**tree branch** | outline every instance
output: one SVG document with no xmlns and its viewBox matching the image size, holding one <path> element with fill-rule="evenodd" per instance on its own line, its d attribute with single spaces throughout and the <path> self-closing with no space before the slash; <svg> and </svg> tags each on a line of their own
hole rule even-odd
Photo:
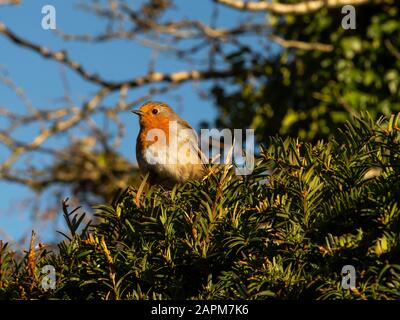
<svg viewBox="0 0 400 320">
<path fill-rule="evenodd" d="M 0 168 L 0 172 L 3 171 L 8 170 L 13 163 L 25 152 L 28 150 L 32 150 L 38 147 L 51 136 L 66 130 L 74 126 L 80 122 L 86 115 L 88 113 L 92 111 L 106 95 L 110 92 L 106 87 L 97 92 L 92 99 L 83 106 L 84 107 L 66 120 L 59 122 L 52 126 L 42 129 L 40 133 L 28 144 L 20 146 L 15 146 L 14 150 L 8 159 L 4 161 Z M 5 144 L 10 146 L 12 140 L 3 133 L 0 136 L 0 141 L 4 142 Z"/>
<path fill-rule="evenodd" d="M 75 71 L 85 79 L 89 81 L 107 88 L 109 91 L 115 91 L 120 89 L 125 86 L 132 88 L 145 85 L 152 83 L 166 82 L 175 83 L 180 83 L 191 80 L 204 80 L 229 77 L 234 75 L 234 73 L 231 69 L 219 70 L 210 70 L 200 71 L 196 70 L 188 71 L 178 71 L 173 73 L 169 73 L 154 72 L 143 76 L 128 80 L 118 82 L 108 81 L 103 79 L 99 76 L 88 72 L 78 63 L 69 59 L 66 52 L 62 51 L 53 52 L 46 48 L 35 44 L 19 37 L 10 30 L 2 23 L 0 23 L 0 32 L 16 44 L 30 49 L 38 53 L 45 58 L 57 61 L 65 65 Z"/>
<path fill-rule="evenodd" d="M 240 10 L 257 11 L 269 11 L 274 13 L 283 15 L 286 14 L 304 14 L 311 13 L 317 11 L 323 7 L 334 8 L 346 5 L 359 5 L 367 3 L 376 2 L 382 2 L 385 0 L 380 0 L 376 1 L 372 0 L 317 0 L 305 1 L 293 4 L 285 4 L 274 2 L 261 1 L 259 2 L 247 2 L 239 0 L 214 0 L 214 2 L 236 9 Z"/>
<path fill-rule="evenodd" d="M 389 51 L 395 58 L 400 60 L 400 51 L 397 50 L 393 45 L 389 39 L 385 39 L 387 40 L 384 40 L 384 43 L 386 47 Z"/>
<path fill-rule="evenodd" d="M 267 36 L 269 37 L 268 38 L 285 48 L 294 48 L 304 50 L 313 50 L 325 52 L 330 52 L 334 50 L 334 46 L 330 44 L 317 43 L 315 42 L 311 43 L 295 40 L 287 40 L 275 35 L 271 34 Z"/>
<path fill-rule="evenodd" d="M 21 3 L 21 0 L 0 0 L 0 5 L 17 5 Z"/>
<path fill-rule="evenodd" d="M 69 67 L 75 71 L 85 79 L 100 85 L 109 87 L 113 85 L 113 82 L 108 82 L 102 79 L 95 74 L 91 74 L 84 70 L 82 66 L 78 63 L 68 58 L 67 53 L 63 51 L 53 52 L 46 48 L 35 44 L 18 36 L 9 29 L 7 27 L 5 24 L 0 22 L 0 33 L 4 34 L 8 39 L 21 46 L 32 50 L 40 54 L 42 57 L 57 61 Z"/>
</svg>

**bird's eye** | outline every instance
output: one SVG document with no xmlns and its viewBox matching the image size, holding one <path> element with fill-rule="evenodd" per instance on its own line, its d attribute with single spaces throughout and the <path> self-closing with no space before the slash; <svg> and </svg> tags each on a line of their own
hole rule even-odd
<svg viewBox="0 0 400 320">
<path fill-rule="evenodd" d="M 153 109 L 152 112 L 154 114 L 156 114 L 160 111 L 157 109 Z"/>
</svg>

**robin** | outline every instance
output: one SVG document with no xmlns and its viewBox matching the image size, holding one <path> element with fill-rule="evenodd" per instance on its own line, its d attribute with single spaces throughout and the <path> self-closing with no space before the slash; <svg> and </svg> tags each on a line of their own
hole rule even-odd
<svg viewBox="0 0 400 320">
<path fill-rule="evenodd" d="M 140 130 L 137 140 L 136 149 L 136 155 L 140 170 L 145 173 L 149 172 L 149 180 L 150 184 L 158 184 L 171 189 L 175 184 L 179 184 L 191 180 L 198 180 L 205 176 L 206 172 L 205 164 L 206 160 L 198 145 L 198 138 L 196 133 L 190 125 L 176 114 L 167 104 L 161 102 L 152 101 L 144 103 L 138 110 L 131 111 L 139 116 Z"/>
</svg>

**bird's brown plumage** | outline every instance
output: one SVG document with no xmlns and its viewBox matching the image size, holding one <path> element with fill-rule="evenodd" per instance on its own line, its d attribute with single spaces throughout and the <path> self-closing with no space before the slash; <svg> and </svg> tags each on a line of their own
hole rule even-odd
<svg viewBox="0 0 400 320">
<path fill-rule="evenodd" d="M 140 131 L 137 139 L 136 150 L 136 155 L 139 166 L 142 172 L 150 174 L 149 179 L 151 184 L 159 184 L 169 188 L 178 183 L 183 183 L 189 180 L 201 179 L 206 173 L 204 162 L 204 157 L 198 146 L 198 141 L 196 133 L 188 123 L 177 115 L 166 103 L 152 101 L 144 104 L 138 110 L 132 111 L 139 115 Z M 157 163 L 152 163 L 158 153 L 163 154 L 168 161 L 157 161 Z M 171 123 L 175 124 L 177 129 L 175 138 L 174 132 L 170 133 Z M 172 142 L 177 141 L 177 149 L 171 147 Z M 154 138 L 154 131 L 158 138 Z M 160 137 L 162 132 L 165 137 Z"/>
</svg>

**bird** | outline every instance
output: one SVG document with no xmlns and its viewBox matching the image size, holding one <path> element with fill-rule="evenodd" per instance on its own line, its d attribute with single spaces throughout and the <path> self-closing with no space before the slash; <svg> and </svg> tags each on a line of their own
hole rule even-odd
<svg viewBox="0 0 400 320">
<path fill-rule="evenodd" d="M 148 101 L 135 110 L 130 111 L 139 116 L 140 129 L 136 143 L 136 156 L 140 171 L 145 174 L 149 173 L 148 181 L 152 185 L 160 185 L 166 188 L 170 189 L 177 184 L 181 184 L 191 180 L 201 180 L 206 174 L 206 164 L 207 160 L 200 149 L 197 135 L 194 129 L 184 120 L 166 103 L 155 101 Z"/>
</svg>

